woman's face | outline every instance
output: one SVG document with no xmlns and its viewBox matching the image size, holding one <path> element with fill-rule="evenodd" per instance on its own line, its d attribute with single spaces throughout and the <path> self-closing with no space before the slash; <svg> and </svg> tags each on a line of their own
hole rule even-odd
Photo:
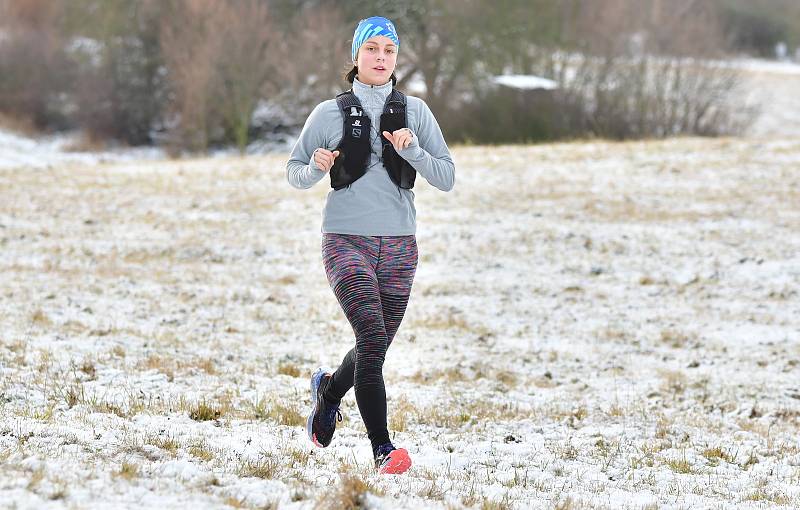
<svg viewBox="0 0 800 510">
<path fill-rule="evenodd" d="M 365 41 L 359 49 L 355 64 L 358 68 L 357 78 L 363 83 L 370 85 L 382 85 L 388 82 L 396 66 L 397 47 L 391 39 L 385 36 L 374 36 Z"/>
</svg>

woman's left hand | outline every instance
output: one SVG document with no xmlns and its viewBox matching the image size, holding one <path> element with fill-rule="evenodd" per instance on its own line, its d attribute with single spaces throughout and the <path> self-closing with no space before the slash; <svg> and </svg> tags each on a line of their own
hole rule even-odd
<svg viewBox="0 0 800 510">
<path fill-rule="evenodd" d="M 402 128 L 391 133 L 387 131 L 383 131 L 383 136 L 387 138 L 392 144 L 395 150 L 398 151 L 409 146 L 409 145 L 413 139 L 413 132 L 408 128 Z"/>
</svg>

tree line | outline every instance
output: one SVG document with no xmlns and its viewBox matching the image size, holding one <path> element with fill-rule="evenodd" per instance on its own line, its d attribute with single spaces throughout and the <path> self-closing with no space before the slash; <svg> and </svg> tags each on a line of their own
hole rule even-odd
<svg viewBox="0 0 800 510">
<path fill-rule="evenodd" d="M 0 115 L 18 125 L 45 131 L 80 129 L 99 144 L 112 140 L 132 145 L 158 144 L 175 151 L 204 151 L 213 146 L 235 146 L 243 150 L 255 139 L 296 131 L 314 105 L 349 86 L 342 78 L 350 66 L 349 45 L 354 25 L 363 17 L 380 14 L 395 20 L 402 41 L 396 72 L 399 87 L 425 85 L 423 97 L 440 120 L 448 140 L 501 143 L 588 136 L 623 138 L 685 134 L 710 135 L 737 132 L 745 122 L 728 100 L 739 82 L 735 71 L 704 63 L 761 39 L 743 34 L 752 29 L 750 4 L 735 0 L 424 0 L 354 0 L 343 2 L 325 0 L 0 0 Z M 492 85 L 491 77 L 502 74 L 538 75 L 555 80 L 559 87 L 552 91 L 511 89 Z M 784 22 L 774 37 L 793 33 Z"/>
</svg>

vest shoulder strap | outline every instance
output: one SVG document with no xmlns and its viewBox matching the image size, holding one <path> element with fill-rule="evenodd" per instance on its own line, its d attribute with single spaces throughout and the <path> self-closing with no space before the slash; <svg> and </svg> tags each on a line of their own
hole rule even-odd
<svg viewBox="0 0 800 510">
<path fill-rule="evenodd" d="M 399 106 L 404 110 L 406 106 L 407 102 L 405 94 L 404 94 L 398 90 L 393 88 L 385 104 L 384 109 L 384 113 L 394 113 L 393 110 Z"/>
<path fill-rule="evenodd" d="M 364 112 L 361 104 L 354 92 L 353 94 L 352 89 L 338 94 L 337 93 L 336 100 L 340 110 L 345 118 L 349 114 L 357 113 L 355 115 L 360 115 Z M 351 111 L 353 108 L 357 108 L 355 112 Z"/>
</svg>

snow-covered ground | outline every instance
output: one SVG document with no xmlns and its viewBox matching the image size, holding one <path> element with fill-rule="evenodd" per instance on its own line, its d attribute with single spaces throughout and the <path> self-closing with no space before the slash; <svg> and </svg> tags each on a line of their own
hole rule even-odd
<svg viewBox="0 0 800 510">
<path fill-rule="evenodd" d="M 743 80 L 739 102 L 744 106 L 754 106 L 758 108 L 759 114 L 747 131 L 748 135 L 760 137 L 773 136 L 800 136 L 800 64 L 788 62 L 774 62 L 758 60 L 732 61 L 732 65 L 743 71 Z"/>
<path fill-rule="evenodd" d="M 45 168 L 67 162 L 93 165 L 107 162 L 149 159 L 164 159 L 164 151 L 154 148 L 124 148 L 119 150 L 99 152 L 76 151 L 70 150 L 70 146 L 80 142 L 79 135 L 72 134 L 33 138 L 4 129 L 0 125 L 0 168 Z"/>
<path fill-rule="evenodd" d="M 305 438 L 304 421 L 309 405 L 308 376 L 320 364 L 335 365 L 353 344 L 352 333 L 327 283 L 321 261 L 319 228 L 326 185 L 300 191 L 285 183 L 284 155 L 157 162 L 62 162 L 31 171 L 0 169 L 0 495 L 3 508 L 537 508 L 797 508 L 800 500 L 800 138 L 758 138 L 619 143 L 592 142 L 520 147 L 455 147 L 456 189 L 444 194 L 419 180 L 416 189 L 420 262 L 408 311 L 384 364 L 393 442 L 408 449 L 415 463 L 406 475 L 379 477 L 372 472 L 369 445 L 352 393 L 343 402 L 344 419 L 329 449 L 317 449 Z"/>
</svg>

